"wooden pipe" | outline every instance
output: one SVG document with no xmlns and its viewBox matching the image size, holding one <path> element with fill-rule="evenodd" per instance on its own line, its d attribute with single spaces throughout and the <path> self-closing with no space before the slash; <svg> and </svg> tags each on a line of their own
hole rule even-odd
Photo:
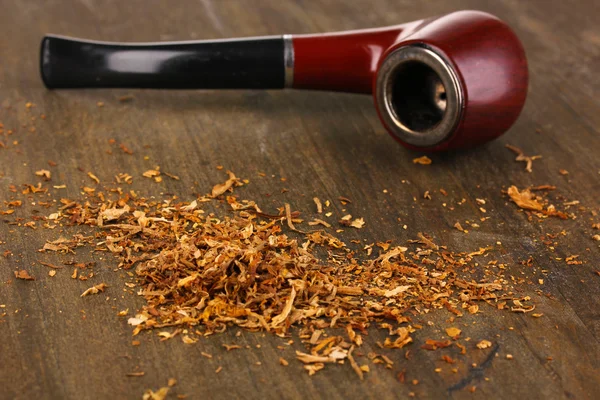
<svg viewBox="0 0 600 400">
<path fill-rule="evenodd" d="M 309 35 L 290 35 L 224 40 L 151 43 L 115 43 L 88 41 L 50 35 L 44 37 L 41 46 L 41 73 L 45 85 L 50 89 L 73 88 L 248 89 L 294 88 L 372 94 L 379 116 L 385 127 L 394 138 L 407 147 L 435 151 L 471 147 L 494 139 L 510 128 L 522 110 L 527 95 L 528 71 L 524 50 L 518 38 L 506 24 L 490 14 L 474 11 L 461 11 L 437 17 L 383 28 Z"/>
</svg>

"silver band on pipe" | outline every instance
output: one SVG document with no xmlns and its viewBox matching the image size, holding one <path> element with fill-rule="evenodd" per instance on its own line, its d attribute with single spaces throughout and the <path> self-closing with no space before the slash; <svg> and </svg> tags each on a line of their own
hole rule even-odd
<svg viewBox="0 0 600 400">
<path fill-rule="evenodd" d="M 293 86 L 294 72 L 294 50 L 292 38 L 292 35 L 287 34 L 283 35 L 284 49 L 284 71 L 285 79 L 284 88 L 290 88 Z"/>
</svg>

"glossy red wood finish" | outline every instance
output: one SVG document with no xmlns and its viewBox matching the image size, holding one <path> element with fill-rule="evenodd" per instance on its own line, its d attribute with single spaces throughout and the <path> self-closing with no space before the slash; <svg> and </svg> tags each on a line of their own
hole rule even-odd
<svg viewBox="0 0 600 400">
<path fill-rule="evenodd" d="M 461 11 L 439 17 L 386 28 L 316 35 L 301 35 L 293 38 L 295 57 L 294 88 L 328 90 L 361 93 L 373 93 L 374 84 L 379 66 L 388 54 L 399 47 L 412 44 L 424 44 L 434 49 L 453 66 L 458 75 L 464 98 L 464 107 L 461 120 L 452 136 L 444 142 L 426 150 L 435 151 L 471 147 L 489 141 L 503 134 L 515 122 L 523 107 L 526 98 L 528 85 L 528 70 L 524 49 L 513 31 L 503 22 L 490 14 L 474 11 Z M 408 147 L 414 147 L 401 142 Z"/>
<path fill-rule="evenodd" d="M 294 66 L 294 88 L 348 92 L 355 93 L 372 93 L 373 79 L 383 55 L 393 46 L 401 41 L 406 25 L 399 25 L 384 28 L 313 35 L 293 35 L 293 41 L 295 57 Z"/>
</svg>

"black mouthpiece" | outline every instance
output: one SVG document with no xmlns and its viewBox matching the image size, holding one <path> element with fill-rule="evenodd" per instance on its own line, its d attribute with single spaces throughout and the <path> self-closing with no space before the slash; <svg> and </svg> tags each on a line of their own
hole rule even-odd
<svg viewBox="0 0 600 400">
<path fill-rule="evenodd" d="M 49 35 L 42 39 L 40 65 L 42 78 L 47 88 L 144 88 L 167 89 L 277 89 L 285 86 L 284 41 L 283 37 L 261 37 L 244 39 L 153 43 L 138 44 L 101 42 L 82 40 L 59 36 Z"/>
</svg>

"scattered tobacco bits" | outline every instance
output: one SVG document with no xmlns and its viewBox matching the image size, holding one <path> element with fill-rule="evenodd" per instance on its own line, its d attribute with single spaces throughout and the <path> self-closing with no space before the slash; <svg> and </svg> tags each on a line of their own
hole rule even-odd
<svg viewBox="0 0 600 400">
<path fill-rule="evenodd" d="M 50 211 L 53 222 L 93 227 L 95 235 L 77 234 L 70 238 L 61 237 L 47 242 L 41 250 L 45 252 L 72 253 L 83 246 L 114 255 L 120 269 L 131 271 L 137 277 L 138 293 L 147 303 L 127 321 L 136 336 L 143 331 L 157 329 L 161 341 L 180 336 L 184 344 L 193 345 L 200 336 L 221 332 L 234 325 L 252 331 L 265 331 L 282 336 L 287 335 L 292 327 L 298 327 L 300 336 L 311 351 L 295 354 L 310 376 L 330 365 L 348 364 L 359 377 L 370 371 L 352 351 L 363 345 L 366 330 L 371 324 L 387 331 L 387 336 L 380 346 L 389 349 L 401 349 L 414 343 L 413 332 L 423 328 L 412 322 L 414 317 L 435 309 L 444 309 L 457 319 L 467 310 L 473 314 L 480 311 L 478 303 L 503 304 L 512 300 L 514 307 L 496 307 L 516 312 L 533 309 L 524 298 L 515 298 L 510 294 L 511 284 L 500 271 L 496 275 L 491 269 L 484 275 L 477 274 L 475 258 L 486 254 L 491 247 L 465 253 L 454 252 L 422 233 L 403 246 L 381 241 L 371 246 L 368 258 L 360 261 L 343 240 L 321 230 L 302 232 L 294 225 L 298 214 L 286 203 L 278 215 L 263 213 L 255 202 L 231 196 L 213 200 L 240 185 L 241 181 L 230 171 L 227 181 L 214 187 L 210 195 L 185 203 L 175 198 L 157 201 L 121 192 L 115 201 L 90 191 L 84 200 L 61 199 L 58 212 Z M 465 353 L 466 347 L 449 340 L 427 339 L 421 348 L 432 351 L 456 345 Z M 224 201 L 229 210 L 219 215 L 209 213 L 202 209 L 203 203 Z M 347 215 L 341 219 L 350 226 L 354 223 L 362 227 L 365 220 Z M 101 283 L 90 287 L 82 296 L 101 292 L 107 286 Z M 343 328 L 344 335 L 325 335 L 326 329 Z M 446 333 L 455 340 L 460 334 L 459 328 L 449 328 Z M 87 278 L 77 266 L 71 276 L 76 279 Z M 239 349 L 238 345 L 224 345 L 227 350 Z M 316 255 L 323 250 L 328 256 L 324 259 Z M 211 354 L 202 352 L 203 357 L 212 358 Z M 393 362 L 381 361 L 391 367 Z"/>
<path fill-rule="evenodd" d="M 427 156 L 424 156 L 420 157 L 413 159 L 413 163 L 423 165 L 428 165 L 432 164 L 432 160 L 428 157 Z"/>
<path fill-rule="evenodd" d="M 136 284 L 126 282 L 145 302 L 139 310 L 114 311 L 117 316 L 126 318 L 134 336 L 150 330 L 162 340 L 181 340 L 184 345 L 195 345 L 201 337 L 226 331 L 234 326 L 251 331 L 267 332 L 283 337 L 296 330 L 306 350 L 296 352 L 296 358 L 310 376 L 330 367 L 351 368 L 361 380 L 373 368 L 393 368 L 394 362 L 383 354 L 361 354 L 361 346 L 370 339 L 367 328 L 381 329 L 385 336 L 377 344 L 384 351 L 395 352 L 409 360 L 417 351 L 429 351 L 447 364 L 461 365 L 461 355 L 467 354 L 466 339 L 462 340 L 459 318 L 468 313 L 469 319 L 494 309 L 527 314 L 535 309 L 529 297 L 517 296 L 512 277 L 507 277 L 503 265 L 492 259 L 493 248 L 489 247 L 463 252 L 454 251 L 437 238 L 421 233 L 402 243 L 348 241 L 332 234 L 332 225 L 323 219 L 359 229 L 366 225 L 364 219 L 335 213 L 329 202 L 314 197 L 309 212 L 317 213 L 303 221 L 287 202 L 276 212 L 263 212 L 255 201 L 241 199 L 233 190 L 248 183 L 227 170 L 227 177 L 213 187 L 207 195 L 183 201 L 175 195 L 158 200 L 124 188 L 83 188 L 83 198 L 56 198 L 56 206 L 28 227 L 66 226 L 88 227 L 90 232 L 48 240 L 39 251 L 72 257 L 83 248 L 114 256 L 114 265 L 136 278 Z M 556 189 L 548 184 L 521 190 L 512 185 L 507 192 L 514 204 L 533 215 L 568 217 L 547 202 L 545 191 Z M 419 321 L 434 312 L 447 313 L 451 327 L 438 331 Z M 13 193 L 49 195 L 47 183 L 10 188 Z M 83 267 L 68 264 L 73 268 L 62 274 L 64 279 L 93 279 Z M 162 172 L 158 166 L 143 173 L 143 177 L 158 182 L 165 176 L 175 180 L 180 177 Z M 164 398 L 174 381 L 170 380 L 167 387 L 144 393 L 146 399 Z M 118 185 L 131 185 L 133 178 L 128 173 L 115 171 L 114 180 Z M 525 161 L 527 171 L 538 156 L 528 157 L 512 145 L 518 161 Z M 102 292 L 107 286 L 102 282 L 89 287 L 81 297 Z M 398 376 L 400 382 L 419 383 L 403 370 Z M 430 165 L 432 160 L 425 156 L 413 159 L 414 164 Z M 18 279 L 33 279 L 26 270 L 14 272 Z M 49 171 L 41 170 L 39 176 L 48 181 L 52 176 Z M 226 351 L 241 349 L 237 344 L 224 344 Z M 3 205 L 11 211 L 22 205 L 16 202 Z M 477 348 L 489 348 L 493 343 L 481 340 Z M 55 273 L 58 266 L 39 262 Z M 486 200 L 476 198 L 477 208 L 486 205 Z M 118 146 L 127 154 L 134 153 L 122 143 Z M 101 181 L 91 172 L 87 174 L 97 185 Z M 343 205 L 352 202 L 347 197 L 337 197 Z M 559 204 L 566 206 L 578 204 L 561 199 Z M 433 188 L 422 196 L 432 200 Z M 285 367 L 290 363 L 281 356 L 279 363 Z M 442 196 L 449 196 L 445 189 L 438 189 Z M 464 227 L 476 227 L 472 222 L 466 221 Z M 467 232 L 458 222 L 455 229 Z M 212 359 L 213 355 L 203 352 L 201 356 Z M 140 346 L 140 341 L 132 340 L 132 346 Z M 564 262 L 579 263 L 575 257 Z M 21 220 L 21 226 L 34 221 Z"/>
</svg>

